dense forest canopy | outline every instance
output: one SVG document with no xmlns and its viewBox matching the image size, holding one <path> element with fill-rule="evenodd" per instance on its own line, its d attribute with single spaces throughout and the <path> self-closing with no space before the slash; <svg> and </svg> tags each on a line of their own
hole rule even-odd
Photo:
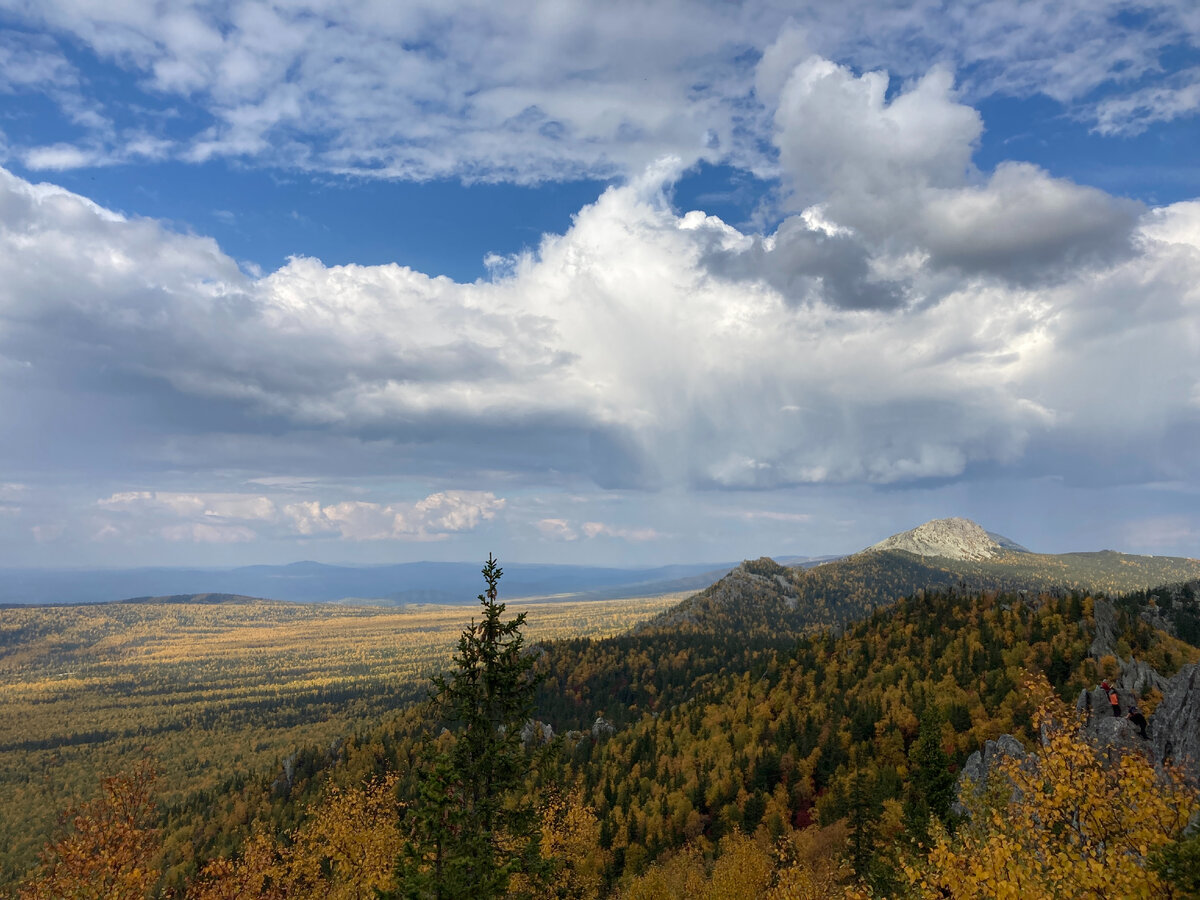
<svg viewBox="0 0 1200 900">
<path fill-rule="evenodd" d="M 1055 564 L 1035 555 L 951 564 L 888 550 L 799 571 L 765 559 L 746 563 L 715 586 L 635 627 L 609 636 L 546 638 L 531 644 L 504 683 L 528 692 L 504 720 L 460 731 L 443 704 L 401 703 L 384 722 L 344 731 L 335 741 L 308 741 L 274 766 L 183 795 L 142 768 L 76 810 L 75 824 L 49 845 L 21 888 L 26 896 L 48 896 L 73 876 L 72 859 L 121 859 L 133 897 L 172 891 L 192 897 L 372 896 L 375 890 L 420 896 L 480 896 L 945 896 L 986 896 L 999 872 L 1035 895 L 1084 876 L 1070 867 L 1017 865 L 1023 854 L 1091 860 L 1146 896 L 1183 896 L 1200 873 L 1186 823 L 1198 810 L 1194 770 L 1155 769 L 1157 744 L 1140 741 L 1125 720 L 1081 722 L 1073 704 L 1106 678 L 1150 716 L 1179 704 L 1177 685 L 1198 663 L 1195 584 L 1149 585 L 1145 579 L 1187 568 L 1177 560 L 1113 569 L 1103 553 Z M 980 749 L 1002 738 L 1039 766 L 1047 793 L 996 788 L 964 796 L 960 776 Z M 1123 796 L 1129 814 L 1102 835 L 1007 826 L 1048 822 L 1052 807 L 1069 820 L 1096 799 L 1054 788 L 1056 773 L 1083 765 L 1096 771 L 1095 797 Z M 507 776 L 486 793 L 496 805 L 483 831 L 448 825 L 481 783 L 471 736 L 504 735 Z M 462 630 L 457 658 L 434 692 L 445 698 L 454 685 L 491 683 L 481 674 L 503 657 L 474 642 L 485 619 Z M 116 787 L 137 792 L 138 808 L 154 810 L 125 829 L 126 844 L 87 849 Z M 1000 764 L 982 770 L 1001 784 L 1022 784 L 1028 770 Z M 535 627 L 536 609 L 504 626 L 512 639 Z M 1086 581 L 1141 587 L 1107 600 L 1105 590 L 1076 586 Z M 1104 850 L 1118 839 L 1132 842 L 1123 856 Z M 1096 726 L 1123 727 L 1100 740 Z"/>
</svg>

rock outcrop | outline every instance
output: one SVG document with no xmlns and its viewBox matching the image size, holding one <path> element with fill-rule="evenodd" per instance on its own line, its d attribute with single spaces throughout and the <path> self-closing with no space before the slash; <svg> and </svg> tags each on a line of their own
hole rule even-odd
<svg viewBox="0 0 1200 900">
<path fill-rule="evenodd" d="M 1074 707 L 1084 716 L 1084 734 L 1097 746 L 1118 755 L 1122 752 L 1146 753 L 1156 764 L 1171 763 L 1195 780 L 1200 781 L 1200 663 L 1186 666 L 1170 679 L 1164 679 L 1144 661 L 1121 661 L 1122 674 L 1114 683 L 1120 705 L 1120 715 L 1114 717 L 1106 692 L 1098 688 L 1081 691 Z M 971 754 L 959 775 L 953 811 L 959 815 L 968 815 L 971 797 L 977 797 L 987 789 L 1000 761 L 1006 757 L 1025 759 L 1026 751 L 1013 736 L 1005 734 L 994 741 L 987 741 L 982 750 Z M 1162 691 L 1163 699 L 1148 720 L 1149 740 L 1142 738 L 1136 725 L 1126 718 L 1130 705 L 1139 701 L 1152 687 Z"/>
<path fill-rule="evenodd" d="M 1131 704 L 1139 703 L 1155 689 L 1162 695 L 1162 700 L 1149 719 L 1148 732 L 1150 736 L 1152 756 L 1158 764 L 1170 760 L 1200 780 L 1200 676 L 1195 665 L 1187 666 L 1170 679 L 1165 678 L 1143 660 L 1116 658 L 1121 672 L 1112 682 L 1112 687 L 1117 691 L 1122 717 L 1112 718 L 1110 703 L 1102 690 L 1082 691 L 1076 703 L 1077 711 L 1089 713 L 1085 729 L 1089 736 L 1103 746 L 1124 746 L 1146 749 L 1146 742 L 1140 738 L 1137 728 L 1124 718 Z M 1096 598 L 1093 610 L 1095 633 L 1088 652 L 1095 658 L 1116 654 L 1116 610 L 1107 599 Z"/>
<path fill-rule="evenodd" d="M 1161 702 L 1150 718 L 1150 736 L 1158 760 L 1172 762 L 1194 777 L 1200 780 L 1200 664 L 1193 664 L 1183 668 L 1168 682 Z"/>
<path fill-rule="evenodd" d="M 1094 658 L 1098 659 L 1105 655 L 1115 655 L 1116 627 L 1116 616 L 1115 609 L 1109 601 L 1103 598 L 1096 598 L 1093 605 L 1094 637 L 1089 649 L 1089 654 Z"/>
<path fill-rule="evenodd" d="M 1022 744 L 1011 734 L 1004 734 L 995 740 L 987 740 L 982 750 L 971 753 L 959 775 L 956 786 L 956 799 L 952 805 L 952 811 L 957 815 L 968 815 L 971 798 L 980 796 L 989 788 L 989 779 L 994 777 L 998 765 L 1004 758 L 1023 759 L 1028 755 Z"/>
<path fill-rule="evenodd" d="M 1127 709 L 1129 703 L 1138 702 L 1153 690 L 1157 690 L 1165 695 L 1169 687 L 1169 681 L 1161 676 L 1157 671 L 1144 661 L 1133 658 L 1120 661 L 1121 673 L 1116 680 L 1117 693 L 1128 692 L 1130 696 L 1129 700 L 1122 699 L 1122 706 Z"/>
<path fill-rule="evenodd" d="M 1120 714 L 1114 717 L 1107 693 L 1099 688 L 1081 691 L 1076 703 L 1076 710 L 1084 714 L 1084 732 L 1097 746 L 1142 751 L 1149 749 L 1146 739 L 1141 738 L 1137 727 L 1126 716 L 1131 705 L 1137 701 L 1138 696 L 1118 684 L 1113 686 L 1118 695 Z"/>
<path fill-rule="evenodd" d="M 533 746 L 550 743 L 554 737 L 554 732 L 551 725 L 531 718 L 526 721 L 521 730 L 521 738 L 524 745 Z"/>
</svg>

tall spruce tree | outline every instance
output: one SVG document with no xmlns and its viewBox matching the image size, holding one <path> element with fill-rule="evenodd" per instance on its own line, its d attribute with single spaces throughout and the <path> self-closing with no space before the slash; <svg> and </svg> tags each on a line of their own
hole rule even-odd
<svg viewBox="0 0 1200 900">
<path fill-rule="evenodd" d="M 949 816 L 955 794 L 956 776 L 950 769 L 951 760 L 943 748 L 941 734 L 943 719 L 940 711 L 930 704 L 922 713 L 917 739 L 909 749 L 910 773 L 909 787 L 904 806 L 904 812 L 910 833 L 920 843 L 928 842 L 930 821 L 934 818 L 945 822 Z"/>
<path fill-rule="evenodd" d="M 482 572 L 488 589 L 478 597 L 484 615 L 478 623 L 473 619 L 461 635 L 451 675 L 433 677 L 435 709 L 451 735 L 451 747 L 426 754 L 418 794 L 409 805 L 404 825 L 409 837 L 398 865 L 398 896 L 413 898 L 483 898 L 503 895 L 512 874 L 537 868 L 540 829 L 532 799 L 520 794 L 533 761 L 523 745 L 521 730 L 532 714 L 536 684 L 533 658 L 524 651 L 525 612 L 504 621 L 505 605 L 497 601 L 497 584 L 503 572 L 490 554 Z"/>
</svg>

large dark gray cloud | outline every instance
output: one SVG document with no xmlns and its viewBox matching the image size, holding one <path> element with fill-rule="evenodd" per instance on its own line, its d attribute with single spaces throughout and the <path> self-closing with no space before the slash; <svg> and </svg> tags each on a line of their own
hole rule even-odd
<svg viewBox="0 0 1200 900">
<path fill-rule="evenodd" d="M 1052 177 L 1034 165 L 1006 162 L 988 175 L 975 170 L 971 161 L 984 125 L 976 110 L 956 100 L 951 72 L 938 68 L 889 98 L 889 77 L 880 71 L 858 75 L 819 56 L 799 59 L 782 84 L 775 124 L 781 162 L 797 204 L 820 203 L 823 214 L 881 251 L 897 255 L 910 252 L 925 253 L 927 266 L 956 269 L 966 275 L 993 275 L 1018 284 L 1034 284 L 1063 277 L 1087 264 L 1109 264 L 1132 253 L 1134 230 L 1143 206 L 1067 180 Z"/>
</svg>

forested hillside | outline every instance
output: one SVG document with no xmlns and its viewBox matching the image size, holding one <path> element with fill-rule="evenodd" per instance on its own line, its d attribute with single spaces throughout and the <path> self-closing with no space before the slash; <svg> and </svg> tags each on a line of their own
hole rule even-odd
<svg viewBox="0 0 1200 900">
<path fill-rule="evenodd" d="M 854 866 L 868 878 L 891 868 L 881 862 L 897 840 L 924 836 L 926 784 L 941 772 L 954 771 L 987 740 L 1008 732 L 1031 744 L 1035 699 L 1020 689 L 1026 673 L 1042 673 L 1061 697 L 1073 700 L 1080 690 L 1116 674 L 1115 661 L 1089 658 L 1090 597 L 1072 592 L 1038 596 L 952 591 L 921 593 L 883 609 L 836 639 L 826 633 L 799 640 L 791 652 L 768 652 L 754 669 L 716 681 L 691 702 L 646 718 L 587 753 L 589 764 L 580 768 L 617 876 L 641 871 L 647 861 L 693 837 L 714 841 L 737 830 L 775 840 L 792 828 L 854 820 L 867 835 Z M 1200 657 L 1200 651 L 1125 615 L 1118 632 L 1134 656 L 1150 663 L 1166 676 Z M 922 733 L 931 757 L 920 758 Z"/>
<path fill-rule="evenodd" d="M 189 862 L 194 854 L 189 822 L 205 815 L 209 799 L 221 801 L 246 785 L 275 780 L 285 760 L 302 771 L 358 731 L 373 729 L 396 710 L 425 696 L 430 675 L 444 667 L 465 620 L 462 607 L 410 607 L 405 610 L 293 604 L 220 595 L 191 595 L 107 604 L 8 608 L 0 619 L 0 884 L 10 882 L 32 863 L 63 806 L 91 792 L 101 777 L 134 768 L 140 759 L 151 757 L 159 771 L 158 798 L 171 812 L 174 845 Z M 538 604 L 529 629 L 532 639 L 619 633 L 679 599 L 669 597 Z M 227 853 L 239 845 L 239 834 L 212 832 L 199 847 Z"/>
<path fill-rule="evenodd" d="M 1200 661 L 1200 649 L 1186 640 L 1196 597 L 1189 585 L 1148 589 L 1143 579 L 1186 570 L 1190 561 L 1155 561 L 1104 554 L 962 563 L 891 551 L 863 554 L 802 573 L 765 560 L 746 563 L 719 584 L 645 625 L 612 637 L 542 641 L 529 658 L 541 681 L 508 714 L 525 747 L 523 773 L 496 794 L 517 810 L 519 797 L 540 809 L 540 823 L 527 833 L 515 824 L 487 859 L 505 859 L 502 876 L 487 881 L 514 896 L 634 897 L 707 896 L 990 896 L 982 885 L 998 871 L 1026 881 L 1033 897 L 1055 880 L 1084 877 L 1065 864 L 1052 870 L 1002 860 L 1002 848 L 1043 840 L 1031 857 L 1056 859 L 1060 839 L 1128 885 L 1139 878 L 1147 896 L 1186 896 L 1196 848 L 1181 829 L 1199 807 L 1194 782 L 1160 779 L 1133 738 L 1126 752 L 1088 742 L 1068 704 L 1103 679 L 1111 679 L 1154 720 L 1168 678 Z M 421 844 L 472 781 L 471 769 L 450 765 L 470 731 L 436 704 L 400 708 L 389 722 L 331 743 L 312 743 L 269 770 L 164 805 L 132 831 L 153 837 L 135 869 L 155 876 L 138 884 L 152 893 L 171 889 L 195 897 L 372 896 L 376 889 L 433 897 L 443 862 L 469 882 L 481 844 L 456 843 L 454 826 L 434 845 Z M 970 819 L 954 812 L 955 783 L 969 755 L 1000 737 L 1039 755 L 1008 779 L 1042 765 L 1044 778 L 1023 794 L 1025 806 L 1010 806 L 1011 790 L 987 794 Z M 1125 803 L 1125 816 L 1101 838 L 1047 833 L 1051 804 Z M 1099 773 L 1094 797 L 1045 798 L 1061 761 Z M 1072 585 L 1083 579 L 1142 587 L 1110 604 Z M 28 882 L 30 895 L 62 868 L 60 851 Z M 142 781 L 141 791 L 161 797 L 172 785 Z M 978 588 L 990 571 L 1006 573 L 1000 587 Z M 1007 820 L 1027 822 L 1026 834 L 1014 836 L 1001 827 Z M 907 584 L 921 585 L 889 604 L 885 597 Z M 448 682 L 464 670 L 462 643 Z M 1118 854 L 1117 836 L 1136 842 Z M 533 855 L 515 853 L 528 837 Z"/>
<path fill-rule="evenodd" d="M 922 589 L 956 587 L 974 590 L 1035 591 L 1062 589 L 1113 594 L 1149 589 L 1156 586 L 1200 578 L 1200 561 L 1184 558 L 1140 556 L 1107 551 L 1053 555 L 1005 551 L 986 561 L 917 555 L 903 550 L 866 551 L 810 568 L 786 568 L 769 559 L 746 562 L 727 577 L 641 627 L 648 629 L 660 626 L 698 631 L 753 633 L 766 636 L 859 620 L 879 607 Z"/>
</svg>

